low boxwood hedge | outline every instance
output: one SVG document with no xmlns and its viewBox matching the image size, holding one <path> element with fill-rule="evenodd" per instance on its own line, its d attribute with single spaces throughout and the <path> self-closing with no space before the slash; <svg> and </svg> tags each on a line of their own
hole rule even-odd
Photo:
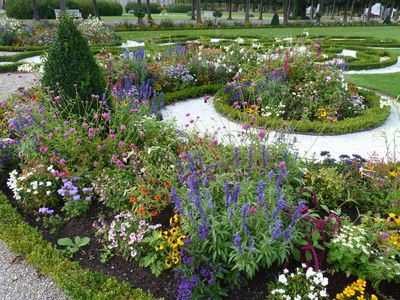
<svg viewBox="0 0 400 300">
<path fill-rule="evenodd" d="M 40 274 L 48 275 L 60 287 L 64 289 L 66 293 L 74 299 L 114 299 L 151 300 L 155 299 L 152 295 L 134 287 L 125 282 L 121 283 L 114 277 L 108 276 L 98 272 L 92 272 L 86 269 L 81 268 L 78 263 L 70 261 L 66 258 L 48 242 L 44 241 L 38 230 L 29 226 L 12 206 L 4 195 L 0 192 L 0 239 L 4 241 L 16 255 L 22 256 L 30 263 L 40 271 Z"/>
<path fill-rule="evenodd" d="M 19 60 L 35 56 L 43 54 L 43 52 L 41 51 L 34 51 L 30 52 L 22 52 L 14 55 L 8 56 L 0 56 L 0 62 L 18 62 Z"/>
<path fill-rule="evenodd" d="M 352 118 L 348 118 L 340 121 L 328 123 L 329 122 L 318 122 L 291 120 L 284 120 L 274 117 L 258 117 L 255 122 L 257 125 L 272 129 L 279 128 L 286 126 L 293 127 L 295 132 L 299 133 L 314 134 L 335 135 L 363 131 L 375 128 L 383 124 L 390 114 L 390 107 L 386 106 L 382 108 L 380 106 L 380 97 L 371 92 L 363 91 L 358 92 L 365 97 L 371 107 L 363 111 L 361 115 Z M 224 101 L 224 95 L 223 90 L 219 90 L 214 97 L 214 105 L 217 111 L 230 118 L 235 120 L 248 118 L 246 113 L 235 109 Z"/>
<path fill-rule="evenodd" d="M 171 104 L 179 101 L 186 100 L 197 97 L 209 94 L 213 94 L 220 90 L 225 85 L 217 84 L 213 84 L 211 85 L 195 86 L 179 90 L 179 91 L 167 93 L 165 94 L 164 99 L 165 104 Z"/>
</svg>

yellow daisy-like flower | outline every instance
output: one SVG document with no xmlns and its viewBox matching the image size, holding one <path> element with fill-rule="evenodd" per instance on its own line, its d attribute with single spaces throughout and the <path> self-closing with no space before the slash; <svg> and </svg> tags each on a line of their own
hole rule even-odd
<svg viewBox="0 0 400 300">
<path fill-rule="evenodd" d="M 357 300 L 365 300 L 364 296 L 362 295 L 358 296 L 357 295 Z"/>
<path fill-rule="evenodd" d="M 338 293 L 337 295 L 336 293 L 336 298 L 334 299 L 340 300 L 344 300 L 344 296 L 343 293 Z"/>
<path fill-rule="evenodd" d="M 378 297 L 376 295 L 372 294 L 371 296 L 371 300 L 378 300 Z"/>
<path fill-rule="evenodd" d="M 179 263 L 180 261 L 180 260 L 179 256 L 174 256 L 173 258 L 172 256 L 172 261 L 175 265 Z"/>
<path fill-rule="evenodd" d="M 345 288 L 343 292 L 344 295 L 348 297 L 354 296 L 355 294 L 354 288 L 353 290 L 352 288 L 348 286 L 348 287 Z"/>
<path fill-rule="evenodd" d="M 174 227 L 170 229 L 169 232 L 174 236 L 176 236 L 179 232 L 179 230 L 180 232 L 179 227 Z"/>
<path fill-rule="evenodd" d="M 391 170 L 389 173 L 389 175 L 393 177 L 397 177 L 398 173 L 394 170 Z"/>
<path fill-rule="evenodd" d="M 164 249 L 164 245 L 162 244 L 160 244 L 155 247 L 156 251 L 160 251 Z"/>
<path fill-rule="evenodd" d="M 362 287 L 365 287 L 366 285 L 366 281 L 362 279 L 359 279 L 356 281 L 357 285 L 358 285 Z"/>
</svg>

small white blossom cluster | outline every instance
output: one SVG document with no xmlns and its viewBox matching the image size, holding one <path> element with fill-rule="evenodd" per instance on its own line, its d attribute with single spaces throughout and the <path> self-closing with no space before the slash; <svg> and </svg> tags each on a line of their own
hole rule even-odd
<svg viewBox="0 0 400 300">
<path fill-rule="evenodd" d="M 360 250 L 368 256 L 372 255 L 376 251 L 371 244 L 367 242 L 367 231 L 363 228 L 359 226 L 355 226 L 343 225 L 341 228 L 341 232 L 332 239 L 331 244 L 338 244 L 342 247 L 346 247 L 350 249 L 356 249 Z"/>
<path fill-rule="evenodd" d="M 307 268 L 305 264 L 302 264 L 302 268 L 296 268 L 295 272 L 291 273 L 286 269 L 283 270 L 283 274 L 280 274 L 278 278 L 278 283 L 276 287 L 272 289 L 267 299 L 300 300 L 310 299 L 311 300 L 323 299 L 328 298 L 326 288 L 328 284 L 328 278 L 323 276 L 322 271 L 314 271 L 312 267 Z"/>
<path fill-rule="evenodd" d="M 31 195 L 44 195 L 48 196 L 54 192 L 56 188 L 52 181 L 48 180 L 37 180 L 34 178 L 35 170 L 30 171 L 25 174 L 18 174 L 18 170 L 13 170 L 10 174 L 7 184 L 13 193 L 15 200 L 21 200 L 23 196 L 28 194 Z M 53 170 L 53 166 L 46 168 L 51 174 Z"/>
<path fill-rule="evenodd" d="M 21 33 L 23 30 L 24 32 L 24 27 L 22 23 L 19 21 L 15 19 L 6 17 L 1 17 L 0 20 L 0 32 L 4 33 L 5 34 L 12 34 Z"/>
<path fill-rule="evenodd" d="M 116 36 L 113 30 L 103 22 L 97 18 L 90 17 L 80 23 L 78 27 L 81 32 L 87 37 L 92 44 L 99 43 L 107 43 L 113 41 L 116 37 Z"/>
</svg>

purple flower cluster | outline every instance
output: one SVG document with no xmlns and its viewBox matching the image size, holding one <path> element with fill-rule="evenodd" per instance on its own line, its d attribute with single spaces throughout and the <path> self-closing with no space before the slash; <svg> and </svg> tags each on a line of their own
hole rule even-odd
<svg viewBox="0 0 400 300">
<path fill-rule="evenodd" d="M 44 207 L 40 207 L 42 208 L 39 208 L 38 212 L 42 214 L 50 215 L 54 214 L 54 210 Z"/>
<path fill-rule="evenodd" d="M 179 64 L 175 67 L 176 66 L 168 66 L 164 67 L 164 74 L 163 74 L 167 79 L 172 80 L 177 80 L 183 83 L 186 83 L 191 81 L 195 78 L 190 74 L 190 71 L 183 65 Z"/>
<path fill-rule="evenodd" d="M 89 202 L 92 198 L 91 193 L 92 195 L 93 188 L 85 187 L 82 188 L 80 193 L 78 186 L 75 184 L 82 178 L 78 177 L 73 177 L 71 180 L 67 178 L 62 178 L 63 186 L 57 191 L 59 195 L 65 198 L 68 197 L 75 201 L 81 200 L 83 198 Z"/>
</svg>

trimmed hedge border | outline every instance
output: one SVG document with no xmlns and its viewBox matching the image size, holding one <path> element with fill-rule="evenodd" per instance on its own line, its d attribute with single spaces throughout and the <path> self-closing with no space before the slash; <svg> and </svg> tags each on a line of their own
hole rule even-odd
<svg viewBox="0 0 400 300">
<path fill-rule="evenodd" d="M 19 60 L 35 56 L 43 54 L 43 51 L 33 51 L 31 52 L 22 52 L 14 55 L 8 56 L 0 56 L 0 62 L 18 62 Z"/>
<path fill-rule="evenodd" d="M 21 63 L 14 63 L 12 64 L 0 65 L 0 73 L 16 72 L 19 66 L 23 64 Z"/>
<path fill-rule="evenodd" d="M 288 126 L 293 127 L 296 133 L 311 134 L 338 135 L 363 131 L 375 128 L 383 124 L 390 114 L 390 107 L 386 106 L 384 108 L 380 108 L 380 101 L 379 97 L 373 93 L 365 91 L 359 91 L 359 93 L 365 97 L 371 106 L 369 109 L 365 109 L 361 115 L 353 118 L 349 118 L 336 122 L 328 123 L 292 120 L 292 121 L 269 117 L 258 117 L 255 123 L 260 126 L 264 126 L 273 129 Z M 218 112 L 234 120 L 243 119 L 247 118 L 247 114 L 235 109 L 231 106 L 223 102 L 224 100 L 219 101 L 215 100 L 223 97 L 223 90 L 219 90 L 215 96 L 214 105 Z"/>
<path fill-rule="evenodd" d="M 155 299 L 152 295 L 141 290 L 133 287 L 128 283 L 119 283 L 115 277 L 107 276 L 98 272 L 92 272 L 86 269 L 82 269 L 78 263 L 70 261 L 66 258 L 48 242 L 44 240 L 38 230 L 29 226 L 23 219 L 21 215 L 13 208 L 4 194 L 0 193 L 0 239 L 4 241 L 13 252 L 22 256 L 42 273 L 51 277 L 58 286 L 64 289 L 66 293 L 74 299 L 114 299 L 151 300 Z"/>
<path fill-rule="evenodd" d="M 165 93 L 164 97 L 164 101 L 166 105 L 175 103 L 175 102 L 188 100 L 189 99 L 201 96 L 208 94 L 213 94 L 220 90 L 225 86 L 222 84 L 213 84 L 211 85 L 196 86 L 183 89 L 180 90 L 175 92 Z"/>
</svg>

